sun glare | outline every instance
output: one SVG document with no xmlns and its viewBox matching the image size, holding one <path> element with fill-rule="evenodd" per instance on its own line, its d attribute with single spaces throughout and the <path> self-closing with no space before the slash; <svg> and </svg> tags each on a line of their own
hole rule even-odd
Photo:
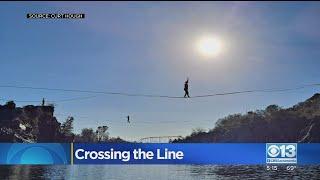
<svg viewBox="0 0 320 180">
<path fill-rule="evenodd" d="M 199 39 L 196 45 L 197 51 L 203 56 L 207 58 L 209 58 L 216 57 L 219 53 L 220 55 L 222 47 L 220 39 L 217 38 L 212 36 L 207 36 Z"/>
</svg>

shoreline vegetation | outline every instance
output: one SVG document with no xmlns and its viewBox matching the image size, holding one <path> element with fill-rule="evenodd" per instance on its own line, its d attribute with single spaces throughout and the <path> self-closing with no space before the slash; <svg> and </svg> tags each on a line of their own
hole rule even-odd
<svg viewBox="0 0 320 180">
<path fill-rule="evenodd" d="M 188 136 L 170 141 L 172 143 L 221 143 L 242 142 L 246 143 L 281 142 L 300 142 L 307 143 L 320 142 L 320 94 L 315 94 L 310 98 L 291 107 L 286 109 L 275 105 L 270 105 L 263 110 L 250 111 L 244 114 L 233 114 L 218 120 L 213 128 L 208 131 L 198 128 L 193 130 L 193 132 Z M 9 101 L 4 105 L 0 105 L 0 142 L 22 142 L 26 143 L 39 142 L 96 142 L 119 143 L 130 143 L 118 137 L 110 137 L 108 131 L 108 126 L 98 126 L 96 130 L 89 128 L 83 128 L 80 134 L 75 134 L 73 131 L 74 118 L 70 116 L 61 124 L 54 115 L 54 105 L 42 106 L 29 105 L 22 107 L 17 107 L 13 101 Z"/>
<path fill-rule="evenodd" d="M 233 114 L 218 120 L 213 128 L 208 131 L 201 129 L 194 129 L 191 134 L 183 138 L 173 140 L 172 143 L 237 143 L 235 142 L 243 143 L 253 143 L 276 142 L 290 142 L 313 143 L 320 142 L 320 94 L 316 93 L 310 98 L 291 107 L 286 109 L 282 108 L 277 105 L 270 105 L 263 110 L 250 111 L 244 114 Z"/>
</svg>

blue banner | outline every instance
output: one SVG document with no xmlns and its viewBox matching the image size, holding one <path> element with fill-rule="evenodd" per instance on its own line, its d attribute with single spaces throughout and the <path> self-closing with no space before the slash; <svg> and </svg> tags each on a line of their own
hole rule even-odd
<svg viewBox="0 0 320 180">
<path fill-rule="evenodd" d="M 179 144 L 157 143 L 150 143 L 146 144 L 74 144 L 74 164 L 265 164 L 265 144 L 233 144 L 229 143 L 225 144 L 204 144 L 200 143 L 194 144 Z M 110 154 L 114 156 L 105 156 Z"/>
<path fill-rule="evenodd" d="M 242 164 L 246 165 L 263 164 L 320 164 L 320 144 L 275 143 L 195 143 L 179 144 L 157 143 L 144 144 L 134 143 L 132 144 L 74 144 L 74 164 L 205 164 L 238 165 Z"/>
<path fill-rule="evenodd" d="M 189 143 L 184 144 L 156 143 L 128 143 L 122 144 L 94 143 L 75 143 L 73 144 L 63 143 L 0 143 L 0 164 L 209 164 L 232 165 L 276 164 L 320 164 L 320 143 L 301 144 L 293 143 Z"/>
</svg>

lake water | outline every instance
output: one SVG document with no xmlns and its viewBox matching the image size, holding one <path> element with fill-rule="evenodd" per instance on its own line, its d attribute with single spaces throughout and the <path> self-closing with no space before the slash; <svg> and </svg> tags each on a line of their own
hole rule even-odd
<svg viewBox="0 0 320 180">
<path fill-rule="evenodd" d="M 287 171 L 284 167 L 277 171 L 267 171 L 265 166 L 214 166 L 192 165 L 71 165 L 65 166 L 0 166 L 0 179 L 14 179 L 12 180 L 21 179 L 92 179 L 96 180 L 100 179 L 121 180 L 137 179 L 160 180 L 188 180 L 211 179 L 320 179 L 320 166 L 302 166 L 293 171 Z"/>
</svg>

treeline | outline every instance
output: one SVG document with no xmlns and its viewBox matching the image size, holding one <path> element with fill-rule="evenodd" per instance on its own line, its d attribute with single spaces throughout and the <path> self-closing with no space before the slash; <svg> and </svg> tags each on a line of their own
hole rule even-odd
<svg viewBox="0 0 320 180">
<path fill-rule="evenodd" d="M 73 129 L 74 118 L 70 116 L 61 125 L 60 130 L 62 134 L 66 137 L 67 141 L 76 142 L 101 142 L 116 143 L 127 142 L 125 141 L 119 137 L 110 137 L 108 131 L 109 127 L 107 126 L 98 126 L 96 130 L 94 130 L 91 128 L 84 128 L 82 129 L 80 134 L 75 134 L 73 133 L 74 127 Z"/>
</svg>

